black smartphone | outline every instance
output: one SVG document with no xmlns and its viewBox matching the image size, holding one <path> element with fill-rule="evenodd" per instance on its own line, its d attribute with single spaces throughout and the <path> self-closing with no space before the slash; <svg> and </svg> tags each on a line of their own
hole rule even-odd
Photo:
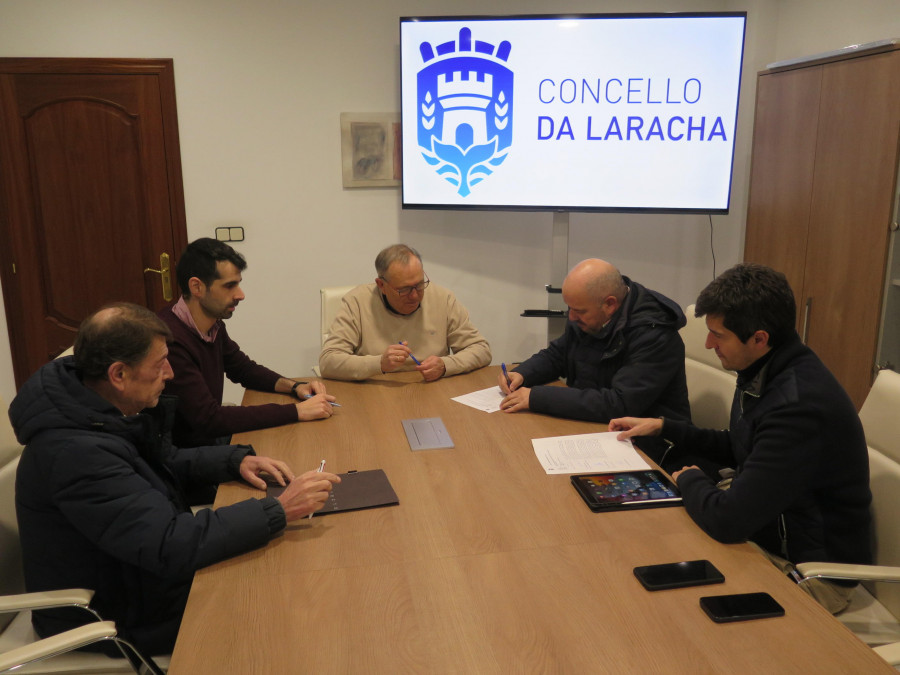
<svg viewBox="0 0 900 675">
<path fill-rule="evenodd" d="M 768 593 L 762 592 L 740 594 L 701 597 L 699 602 L 701 607 L 712 620 L 719 623 L 776 617 L 785 615 L 784 609 Z"/>
<path fill-rule="evenodd" d="M 692 586 L 724 583 L 724 577 L 714 565 L 707 560 L 692 560 L 687 561 L 635 567 L 633 573 L 647 590 L 653 591 Z"/>
</svg>

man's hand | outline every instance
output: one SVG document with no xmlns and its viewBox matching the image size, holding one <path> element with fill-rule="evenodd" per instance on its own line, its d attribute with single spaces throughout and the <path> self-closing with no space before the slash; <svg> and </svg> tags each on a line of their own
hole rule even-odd
<svg viewBox="0 0 900 675">
<path fill-rule="evenodd" d="M 302 384 L 296 387 L 293 392 L 301 401 L 307 399 L 305 398 L 319 394 L 326 394 L 326 389 L 325 384 L 320 380 L 312 380 L 305 384 Z"/>
<path fill-rule="evenodd" d="M 338 475 L 327 472 L 309 471 L 290 481 L 286 490 L 277 498 L 283 507 L 288 522 L 305 517 L 322 508 L 334 483 L 342 482 Z"/>
<path fill-rule="evenodd" d="M 530 388 L 526 387 L 518 387 L 504 398 L 500 403 L 500 407 L 502 411 L 510 413 L 517 412 L 529 409 Z"/>
<path fill-rule="evenodd" d="M 420 365 L 416 366 L 416 370 L 420 372 L 426 381 L 433 381 L 442 377 L 447 370 L 442 358 L 432 355 L 423 360 Z"/>
<path fill-rule="evenodd" d="M 610 420 L 608 427 L 609 431 L 622 431 L 617 436 L 617 440 L 626 440 L 638 436 L 655 436 L 660 434 L 663 424 L 663 420 L 659 418 L 645 418 L 625 417 Z"/>
<path fill-rule="evenodd" d="M 695 469 L 700 470 L 698 466 L 694 465 L 689 466 L 685 466 L 680 470 L 673 473 L 672 477 L 676 482 L 679 476 L 686 471 Z"/>
<path fill-rule="evenodd" d="M 334 410 L 330 402 L 336 400 L 334 395 L 324 394 L 317 394 L 308 399 L 296 404 L 297 412 L 299 421 L 309 421 L 331 417 Z"/>
<path fill-rule="evenodd" d="M 509 371 L 509 384 L 507 384 L 507 380 L 502 371 L 498 378 L 498 383 L 502 392 L 507 395 L 521 387 L 524 381 L 524 377 L 519 373 L 514 371 Z"/>
<path fill-rule="evenodd" d="M 246 455 L 241 461 L 239 469 L 241 477 L 252 486 L 265 490 L 267 486 L 266 481 L 260 476 L 264 474 L 269 476 L 282 487 L 295 478 L 290 468 L 285 462 L 267 457 L 263 457 L 252 455 Z"/>
<path fill-rule="evenodd" d="M 381 356 L 381 369 L 383 373 L 393 372 L 404 364 L 407 358 L 410 356 L 411 352 L 406 342 L 389 345 Z"/>
</svg>

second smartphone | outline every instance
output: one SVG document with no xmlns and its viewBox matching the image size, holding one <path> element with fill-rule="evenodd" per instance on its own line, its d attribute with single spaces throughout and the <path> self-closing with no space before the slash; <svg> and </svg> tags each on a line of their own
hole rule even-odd
<svg viewBox="0 0 900 675">
<path fill-rule="evenodd" d="M 659 564 L 637 567 L 633 570 L 635 576 L 647 590 L 655 591 L 683 587 L 723 583 L 725 579 L 719 570 L 707 560 L 694 560 L 682 562 Z"/>
</svg>

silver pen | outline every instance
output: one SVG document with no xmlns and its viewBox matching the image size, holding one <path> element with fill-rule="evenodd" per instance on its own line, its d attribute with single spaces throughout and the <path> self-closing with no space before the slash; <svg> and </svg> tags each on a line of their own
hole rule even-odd
<svg viewBox="0 0 900 675">
<path fill-rule="evenodd" d="M 317 474 L 323 472 L 325 466 L 326 460 L 324 459 L 322 460 L 321 460 L 320 464 L 317 470 Z M 308 517 L 310 520 L 313 516 L 313 512 L 311 512 Z"/>
</svg>

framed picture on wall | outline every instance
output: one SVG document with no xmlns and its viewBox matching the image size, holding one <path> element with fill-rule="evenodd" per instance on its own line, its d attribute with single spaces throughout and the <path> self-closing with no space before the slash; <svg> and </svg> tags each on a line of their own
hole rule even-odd
<svg viewBox="0 0 900 675">
<path fill-rule="evenodd" d="M 340 113 L 343 188 L 372 187 L 391 187 L 400 185 L 401 169 L 400 122 L 399 113 Z"/>
</svg>

